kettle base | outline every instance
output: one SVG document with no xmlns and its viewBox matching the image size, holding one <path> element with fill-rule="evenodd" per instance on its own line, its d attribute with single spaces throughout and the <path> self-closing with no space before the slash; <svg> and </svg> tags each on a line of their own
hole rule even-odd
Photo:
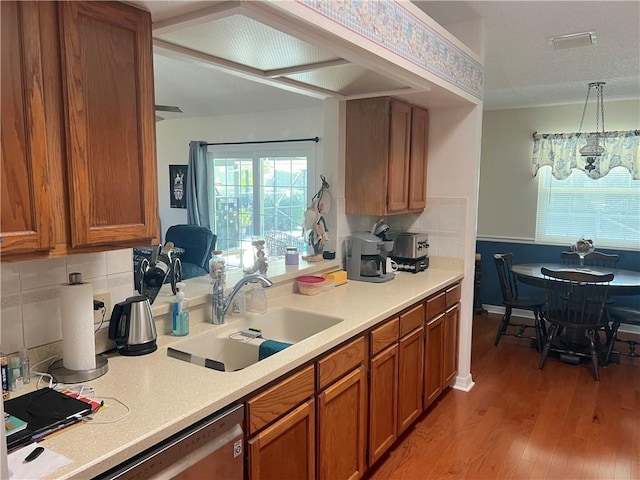
<svg viewBox="0 0 640 480">
<path fill-rule="evenodd" d="M 125 356 L 138 356 L 147 354 L 157 351 L 157 345 L 155 340 L 141 344 L 133 345 L 118 345 L 117 348 L 119 354 Z"/>
</svg>

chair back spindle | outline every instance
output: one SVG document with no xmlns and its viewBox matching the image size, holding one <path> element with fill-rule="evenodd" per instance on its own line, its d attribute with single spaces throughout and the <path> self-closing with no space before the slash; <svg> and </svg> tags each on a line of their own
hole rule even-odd
<svg viewBox="0 0 640 480">
<path fill-rule="evenodd" d="M 506 253 L 504 254 L 495 254 L 494 256 L 503 302 L 511 303 L 519 296 L 516 276 L 512 273 L 511 268 L 513 261 L 513 253 Z"/>
<path fill-rule="evenodd" d="M 519 294 L 517 280 L 511 269 L 514 256 L 511 252 L 503 254 L 494 254 L 494 258 L 505 312 L 498 327 L 495 340 L 494 345 L 498 345 L 501 337 L 505 335 L 514 336 L 521 338 L 525 337 L 525 331 L 528 329 L 534 329 L 536 333 L 535 337 L 527 337 L 536 341 L 539 350 L 542 348 L 542 340 L 546 334 L 544 322 L 540 313 L 544 300 L 542 296 L 522 297 Z M 534 316 L 534 324 L 532 325 L 525 320 L 517 321 L 512 321 L 511 316 L 514 309 L 532 311 Z M 514 328 L 517 328 L 517 333 L 512 333 Z M 509 333 L 509 327 L 513 328 Z"/>
<path fill-rule="evenodd" d="M 544 278 L 545 302 L 543 309 L 544 318 L 551 324 L 538 367 L 540 371 L 544 366 L 548 353 L 552 348 L 562 354 L 591 357 L 596 381 L 600 380 L 599 372 L 600 354 L 601 349 L 598 331 L 609 323 L 605 312 L 610 281 L 614 279 L 614 273 L 604 274 L 592 273 L 573 269 L 553 270 L 542 267 L 541 272 Z M 554 344 L 554 338 L 562 329 L 566 329 L 567 338 L 558 345 Z M 588 352 L 581 344 L 585 334 L 588 338 Z"/>
<path fill-rule="evenodd" d="M 605 313 L 609 284 L 614 278 L 614 274 L 595 274 L 577 271 L 551 270 L 543 267 L 541 271 L 545 280 L 545 304 L 543 312 L 548 320 L 564 326 L 584 328 L 600 328 L 608 322 Z"/>
</svg>

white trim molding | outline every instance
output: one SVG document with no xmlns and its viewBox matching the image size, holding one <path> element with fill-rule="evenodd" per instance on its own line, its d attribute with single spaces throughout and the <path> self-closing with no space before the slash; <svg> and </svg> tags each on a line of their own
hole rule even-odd
<svg viewBox="0 0 640 480">
<path fill-rule="evenodd" d="M 472 374 L 471 373 L 464 377 L 457 376 L 454 383 L 451 387 L 456 390 L 465 391 L 463 392 L 468 392 L 474 387 L 475 383 L 472 378 Z"/>
</svg>

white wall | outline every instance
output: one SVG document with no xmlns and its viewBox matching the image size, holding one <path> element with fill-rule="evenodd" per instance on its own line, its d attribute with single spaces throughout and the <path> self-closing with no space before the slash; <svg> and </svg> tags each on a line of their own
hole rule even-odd
<svg viewBox="0 0 640 480">
<path fill-rule="evenodd" d="M 335 151 L 335 143 L 332 148 L 329 144 L 336 141 L 325 139 L 324 128 L 324 111 L 322 106 L 314 108 L 300 109 L 241 115 L 166 120 L 156 123 L 158 175 L 159 209 L 162 237 L 170 225 L 187 223 L 186 209 L 170 208 L 169 187 L 169 164 L 187 165 L 188 161 L 189 141 L 224 142 L 233 142 L 320 137 L 320 141 L 316 146 L 316 170 L 319 183 L 319 174 L 324 173 L 325 151 L 328 148 Z"/>
<path fill-rule="evenodd" d="M 478 228 L 478 236 L 494 238 L 533 240 L 535 236 L 537 193 L 537 180 L 532 176 L 533 170 L 531 162 L 533 146 L 532 133 L 569 133 L 578 131 L 584 104 L 489 111 L 485 112 L 483 121 Z M 605 100 L 605 130 L 630 130 L 640 128 L 640 100 L 610 102 Z M 585 130 L 594 128 L 595 117 L 585 117 Z"/>
</svg>

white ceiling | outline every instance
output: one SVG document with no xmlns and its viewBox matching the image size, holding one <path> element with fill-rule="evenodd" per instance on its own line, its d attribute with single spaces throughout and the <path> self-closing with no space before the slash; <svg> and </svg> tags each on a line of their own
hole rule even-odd
<svg viewBox="0 0 640 480">
<path fill-rule="evenodd" d="M 584 102 L 588 81 L 606 81 L 604 100 L 640 98 L 640 1 L 601 2 L 441 1 L 413 1 L 417 6 L 446 28 L 457 23 L 482 18 L 487 29 L 484 109 L 508 108 Z M 185 61 L 184 56 L 157 47 L 154 58 L 156 104 L 181 106 L 184 114 L 162 113 L 164 118 L 179 118 L 214 115 L 223 115 L 307 107 L 320 104 L 322 98 L 316 93 L 300 94 L 299 82 L 308 83 L 346 95 L 407 87 L 356 65 L 346 65 L 308 72 L 273 75 L 283 88 L 275 88 L 268 79 L 251 80 L 251 75 L 239 74 L 208 62 Z M 195 25 L 177 30 L 155 30 L 154 37 L 258 69 L 263 72 L 283 66 L 281 56 L 247 58 L 247 53 L 271 41 L 281 42 L 277 52 L 303 53 L 284 66 L 295 66 L 309 61 L 321 62 L 341 57 L 284 34 L 274 40 L 269 35 L 259 42 L 242 48 L 242 37 L 229 39 Z M 164 25 L 163 21 L 220 2 L 162 1 L 133 1 L 138 5 L 151 11 L 155 27 Z M 566 50 L 552 50 L 547 47 L 547 36 L 595 30 L 599 43 L 595 46 Z M 248 25 L 240 15 L 226 18 L 227 24 L 216 22 L 216 32 L 222 34 L 225 28 L 240 32 Z M 264 29 L 259 28 L 255 34 L 262 35 Z"/>
<path fill-rule="evenodd" d="M 413 1 L 416 5 L 443 26 L 480 18 L 484 19 L 487 33 L 485 59 L 485 88 L 484 109 L 508 108 L 570 103 L 584 103 L 586 96 L 588 82 L 605 81 L 604 100 L 640 98 L 640 2 L 634 1 Z M 553 50 L 547 46 L 547 37 L 595 30 L 598 45 L 564 50 Z"/>
</svg>

